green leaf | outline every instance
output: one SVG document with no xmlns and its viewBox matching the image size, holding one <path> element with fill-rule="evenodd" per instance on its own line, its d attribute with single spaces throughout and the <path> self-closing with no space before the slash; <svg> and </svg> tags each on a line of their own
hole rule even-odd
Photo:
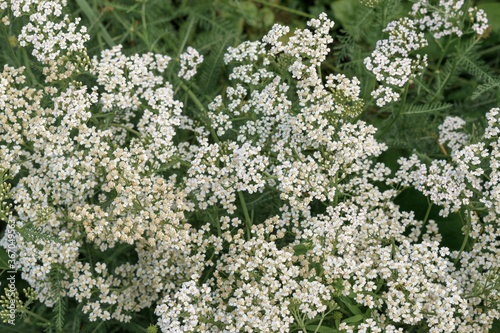
<svg viewBox="0 0 500 333">
<path fill-rule="evenodd" d="M 305 328 L 309 331 L 323 333 L 338 333 L 338 331 L 337 329 L 325 326 L 313 325 L 307 325 Z"/>
<path fill-rule="evenodd" d="M 300 244 L 295 246 L 294 247 L 294 254 L 297 255 L 301 255 L 306 253 L 307 252 L 307 248 L 305 244 Z"/>
<path fill-rule="evenodd" d="M 429 103 L 427 104 L 411 106 L 406 110 L 402 112 L 402 114 L 409 115 L 421 114 L 426 113 L 434 113 L 447 111 L 449 109 L 453 107 L 453 105 L 449 103 Z"/>
<path fill-rule="evenodd" d="M 203 84 L 200 84 L 200 87 L 205 94 L 211 93 L 215 91 L 218 92 L 216 89 L 219 87 L 218 82 L 219 77 L 224 64 L 224 54 L 227 48 L 230 44 L 232 42 L 232 38 L 228 36 L 222 36 L 222 37 L 217 48 L 212 48 L 211 52 L 205 59 L 205 63 L 200 72 L 200 76 L 202 79 Z"/>
<path fill-rule="evenodd" d="M 343 322 L 348 323 L 354 323 L 362 321 L 364 319 L 363 315 L 356 315 L 345 319 L 344 321 L 343 319 Z"/>
<path fill-rule="evenodd" d="M 500 332 L 500 321 L 499 319 L 495 319 L 493 322 L 493 324 L 491 332 Z"/>
<path fill-rule="evenodd" d="M 343 304 L 345 304 L 352 313 L 356 315 L 361 315 L 362 317 L 362 313 L 358 306 L 354 305 L 354 302 L 349 298 L 345 296 L 341 296 L 340 298 Z"/>
<path fill-rule="evenodd" d="M 471 99 L 474 100 L 475 100 L 482 95 L 487 92 L 493 89 L 500 87 L 500 81 L 495 81 L 497 82 L 493 82 L 482 84 L 478 86 L 477 86 L 472 95 Z"/>
<path fill-rule="evenodd" d="M 468 73 L 477 77 L 481 80 L 487 83 L 491 83 L 495 82 L 498 78 L 486 64 L 482 60 L 478 58 L 476 54 L 470 55 L 463 55 L 461 59 L 461 65 Z"/>
<path fill-rule="evenodd" d="M 7 252 L 4 248 L 0 248 L 0 270 L 10 270 L 10 265 L 8 264 L 8 260 L 10 259 Z"/>
<path fill-rule="evenodd" d="M 348 0 L 337 0 L 333 2 L 332 2 L 330 6 L 331 6 L 332 10 L 335 20 L 338 20 L 344 26 L 350 25 L 351 21 L 350 18 L 354 16 L 354 1 Z"/>
<path fill-rule="evenodd" d="M 260 14 L 262 18 L 263 22 L 266 27 L 268 27 L 272 26 L 275 21 L 275 17 L 273 12 L 270 8 L 266 7 L 265 7 L 260 10 Z"/>
<path fill-rule="evenodd" d="M 157 333 L 158 329 L 156 325 L 152 325 L 152 323 L 147 329 L 147 333 Z"/>
<path fill-rule="evenodd" d="M 86 0 L 76 0 L 77 3 L 80 7 L 83 12 L 87 17 L 92 24 L 93 24 L 97 23 L 98 25 L 103 38 L 105 40 L 109 47 L 113 47 L 115 45 L 111 37 L 104 26 L 89 5 Z"/>
<path fill-rule="evenodd" d="M 246 22 L 250 25 L 256 28 L 259 24 L 259 16 L 258 9 L 256 6 L 253 2 L 247 1 L 248 2 L 243 2 L 239 4 L 240 11 Z"/>
<path fill-rule="evenodd" d="M 430 165 L 432 162 L 432 158 L 431 158 L 427 155 L 423 153 L 421 153 L 417 151 L 413 152 L 418 156 L 421 161 L 428 165 Z"/>
<path fill-rule="evenodd" d="M 55 325 L 56 332 L 63 332 L 66 316 L 67 298 L 63 296 L 63 279 L 64 273 L 61 269 L 60 265 L 56 264 L 53 264 L 49 273 L 49 276 L 53 279 L 52 290 L 52 297 L 55 298 L 55 303 L 52 311 L 53 313 L 53 321 Z"/>
</svg>

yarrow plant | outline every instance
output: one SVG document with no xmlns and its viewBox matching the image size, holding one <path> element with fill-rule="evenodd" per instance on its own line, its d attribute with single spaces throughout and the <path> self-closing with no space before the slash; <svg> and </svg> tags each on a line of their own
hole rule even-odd
<svg viewBox="0 0 500 333">
<path fill-rule="evenodd" d="M 162 54 L 145 30 L 140 36 L 149 49 L 140 53 L 130 52 L 124 43 L 90 53 L 92 34 L 71 11 L 67 1 L 18 1 L 0 1 L 3 33 L 13 62 L 5 62 L 0 80 L 0 218 L 7 226 L 0 243 L 11 260 L 7 269 L 19 272 L 19 282 L 28 285 L 23 296 L 16 290 L 6 289 L 0 301 L 0 317 L 8 324 L 17 315 L 53 331 L 114 328 L 124 331 L 140 330 L 174 332 L 487 332 L 500 317 L 499 221 L 500 217 L 500 113 L 498 107 L 481 110 L 485 120 L 473 122 L 455 113 L 432 115 L 440 124 L 420 131 L 431 133 L 442 156 L 423 151 L 409 151 L 388 162 L 386 157 L 394 150 L 384 136 L 408 113 L 425 113 L 428 108 L 450 111 L 442 101 L 453 72 L 443 81 L 439 75 L 440 65 L 480 69 L 479 79 L 488 84 L 478 94 L 495 88 L 497 77 L 464 59 L 447 58 L 446 49 L 463 42 L 470 50 L 481 43 L 489 26 L 485 13 L 461 1 L 416 1 L 408 15 L 393 20 L 381 29 L 381 38 L 356 61 L 366 66 L 355 76 L 330 64 L 336 24 L 324 12 L 297 30 L 276 22 L 260 40 L 238 42 L 216 53 L 186 45 L 195 23 L 187 19 L 186 36 L 176 54 Z M 391 118 L 380 131 L 368 115 L 373 108 L 392 111 Z M 449 38 L 438 63 L 424 51 L 431 44 Z M 427 201 L 427 211 L 400 203 L 406 192 Z M 441 230 L 444 223 L 452 225 L 461 243 L 451 248 Z M 359 6 L 374 14 L 389 1 L 361 1 Z M 219 89 L 209 90 L 207 78 L 223 74 Z M 81 10 L 93 21 L 95 14 L 87 3 Z M 142 25 L 146 27 L 146 1 L 141 4 Z M 413 90 L 413 81 L 419 81 L 422 88 Z M 437 92 L 425 98 L 421 90 Z"/>
</svg>

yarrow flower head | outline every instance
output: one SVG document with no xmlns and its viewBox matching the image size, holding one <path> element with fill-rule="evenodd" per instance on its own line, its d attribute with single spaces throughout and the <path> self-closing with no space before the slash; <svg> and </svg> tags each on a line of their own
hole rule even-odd
<svg viewBox="0 0 500 333">
<path fill-rule="evenodd" d="M 203 61 L 203 55 L 199 54 L 193 47 L 189 46 L 186 52 L 180 55 L 180 65 L 181 67 L 178 73 L 178 76 L 186 80 L 189 80 L 196 74 L 198 65 L 200 65 Z"/>
<path fill-rule="evenodd" d="M 30 1 L 18 0 L 9 2 L 9 6 L 5 3 L 2 7 L 6 9 L 9 8 L 14 17 L 19 17 L 22 15 L 29 15 L 29 22 L 21 28 L 21 32 L 17 37 L 20 47 L 26 47 L 30 44 L 33 48 L 32 55 L 41 63 L 44 65 L 43 72 L 46 82 L 66 79 L 70 77 L 80 70 L 89 70 L 89 59 L 84 43 L 88 41 L 90 37 L 85 26 L 78 28 L 80 18 L 76 18 L 73 22 L 67 14 L 62 18 L 63 7 L 66 6 L 66 1 L 53 0 L 49 1 Z"/>
<path fill-rule="evenodd" d="M 489 28 L 488 20 L 486 14 L 483 9 L 477 9 L 477 7 L 473 7 L 475 8 L 469 8 L 468 12 L 469 12 L 470 19 L 473 24 L 472 25 L 472 29 L 475 31 L 478 36 L 484 36 L 487 32 Z"/>
<path fill-rule="evenodd" d="M 427 55 L 421 56 L 420 54 L 412 55 L 412 52 L 424 48 L 428 43 L 423 33 L 417 29 L 417 22 L 406 17 L 399 20 L 391 22 L 383 31 L 389 34 L 389 38 L 377 41 L 376 49 L 372 52 L 370 57 L 365 58 L 364 63 L 367 69 L 375 74 L 377 81 L 384 83 L 371 93 L 374 98 L 377 98 L 376 103 L 380 107 L 390 102 L 399 100 L 400 96 L 399 92 L 404 86 L 427 66 Z"/>
<path fill-rule="evenodd" d="M 376 99 L 377 106 L 382 107 L 388 103 L 398 101 L 400 97 L 400 92 L 404 86 L 421 73 L 427 66 L 427 54 L 422 55 L 416 52 L 426 47 L 428 43 L 424 32 L 431 32 L 434 38 L 437 39 L 454 34 L 460 38 L 467 30 L 464 25 L 465 17 L 465 2 L 461 0 L 440 0 L 437 6 L 427 0 L 419 0 L 413 4 L 412 9 L 408 16 L 390 23 L 383 31 L 389 33 L 389 38 L 377 41 L 376 47 L 370 56 L 364 59 L 365 67 L 374 74 L 377 80 L 382 84 L 370 94 Z M 469 8 L 470 21 L 472 22 L 471 31 L 475 31 L 478 36 L 484 35 L 488 27 L 488 21 L 484 12 L 475 8 Z"/>
<path fill-rule="evenodd" d="M 444 121 L 439 127 L 439 142 L 442 144 L 447 144 L 451 148 L 452 152 L 457 150 L 461 148 L 467 143 L 469 139 L 469 135 L 458 131 L 462 129 L 466 123 L 462 118 L 458 117 L 453 117 L 447 116 Z"/>
<path fill-rule="evenodd" d="M 421 30 L 426 30 L 430 31 L 436 40 L 448 35 L 455 34 L 460 37 L 464 34 L 465 30 L 463 17 L 466 11 L 465 0 L 440 0 L 437 6 L 432 3 L 428 0 L 420 0 L 413 4 L 410 15 L 414 16 Z M 468 13 L 473 24 L 472 28 L 478 35 L 482 35 L 488 26 L 488 21 L 483 10 L 477 10 L 477 8 L 469 8 Z"/>
</svg>

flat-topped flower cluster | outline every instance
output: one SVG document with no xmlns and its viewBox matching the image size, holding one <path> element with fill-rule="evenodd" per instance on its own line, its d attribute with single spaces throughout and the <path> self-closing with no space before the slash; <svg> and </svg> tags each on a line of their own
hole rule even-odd
<svg viewBox="0 0 500 333">
<path fill-rule="evenodd" d="M 376 99 L 377 106 L 381 107 L 391 102 L 400 100 L 402 88 L 424 70 L 427 66 L 427 54 L 416 53 L 429 45 L 424 32 L 430 32 L 436 40 L 454 34 L 459 37 L 472 30 L 480 37 L 484 34 L 488 27 L 488 20 L 482 9 L 468 8 L 469 21 L 465 23 L 464 14 L 466 7 L 464 0 L 440 0 L 437 5 L 427 0 L 419 0 L 413 4 L 412 9 L 408 16 L 389 23 L 383 32 L 388 33 L 388 38 L 378 41 L 375 49 L 370 56 L 364 59 L 364 63 L 367 69 L 375 75 L 377 81 L 382 84 L 370 94 Z"/>
<path fill-rule="evenodd" d="M 306 331 L 309 322 L 329 322 L 343 332 L 402 332 L 411 325 L 426 327 L 429 332 L 485 332 L 500 314 L 493 304 L 500 302 L 499 282 L 500 156 L 499 108 L 489 110 L 483 141 L 473 143 L 462 130 L 464 121 L 456 117 L 445 118 L 438 141 L 451 149 L 451 161 L 420 162 L 416 155 L 400 160 L 397 173 L 376 160 L 388 147 L 375 139 L 376 128 L 356 118 L 364 111 L 359 79 L 339 74 L 322 77 L 321 66 L 328 54 L 334 22 L 323 14 L 292 34 L 288 27 L 276 24 L 262 40 L 244 43 L 228 49 L 223 60 L 231 68 L 230 85 L 206 106 L 199 106 L 206 122 L 191 118 L 175 95 L 178 88 L 192 93 L 184 82 L 194 77 L 204 58 L 191 46 L 180 56 L 176 80 L 166 81 L 167 68 L 177 65 L 169 56 L 151 53 L 127 56 L 120 45 L 89 58 L 84 43 L 89 37 L 84 27 L 63 14 L 65 1 L 0 1 L 0 8 L 9 13 L 9 21 L 25 14 L 30 19 L 17 38 L 44 67 L 44 87 L 31 85 L 23 67 L 4 66 L 0 79 L 0 167 L 20 179 L 8 192 L 14 203 L 8 222 L 17 229 L 17 269 L 36 292 L 38 300 L 51 308 L 60 296 L 77 300 L 90 320 L 130 322 L 142 309 L 153 308 L 162 332 L 269 332 Z M 365 64 L 385 85 L 371 93 L 382 99 L 377 105 L 400 99 L 392 86 L 405 86 L 426 64 L 426 57 L 411 54 L 428 44 L 422 30 L 429 29 L 436 37 L 460 31 L 448 24 L 462 8 L 461 2 L 441 2 L 445 24 L 424 0 L 413 5 L 412 17 L 390 23 L 386 30 L 390 38 L 381 41 Z M 475 239 L 472 248 L 453 252 L 442 245 L 437 223 L 401 209 L 394 201 L 404 187 L 414 187 L 442 208 L 441 215 L 464 211 L 465 235 Z M 84 70 L 94 77 L 96 86 L 87 86 L 77 78 Z M 484 12 L 476 11 L 476 24 L 485 24 Z M 277 204 L 276 209 L 266 213 L 267 201 Z M 59 282 L 51 279 L 55 270 L 62 273 Z M 123 250 L 132 254 L 115 261 Z M 182 141 L 180 133 L 190 133 L 189 140 Z M 471 27 L 480 34 L 484 26 Z M 56 282 L 62 291 L 54 293 Z"/>
</svg>

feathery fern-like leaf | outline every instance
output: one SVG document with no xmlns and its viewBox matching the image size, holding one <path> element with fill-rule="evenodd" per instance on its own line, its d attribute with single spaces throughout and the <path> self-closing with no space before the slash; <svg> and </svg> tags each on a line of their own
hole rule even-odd
<svg viewBox="0 0 500 333">
<path fill-rule="evenodd" d="M 206 94 L 212 92 L 217 88 L 216 84 L 219 78 L 224 61 L 223 61 L 225 52 L 232 40 L 231 38 L 223 37 L 218 48 L 211 51 L 208 57 L 207 56 L 202 71 L 200 74 L 202 84 L 201 91 Z"/>
<path fill-rule="evenodd" d="M 410 115 L 428 113 L 434 113 L 443 112 L 448 110 L 453 107 L 453 105 L 449 103 L 441 103 L 437 102 L 439 103 L 434 103 L 418 105 L 411 106 L 407 109 L 402 112 L 402 114 L 406 115 Z"/>
<path fill-rule="evenodd" d="M 30 241 L 33 242 L 38 239 L 41 239 L 46 241 L 53 242 L 61 244 L 63 243 L 62 240 L 52 234 L 45 232 L 42 228 L 34 226 L 30 226 L 32 227 L 26 227 L 20 228 L 17 230 L 20 235 L 25 239 Z"/>
<path fill-rule="evenodd" d="M 52 264 L 51 271 L 50 270 L 49 277 L 52 283 L 52 296 L 55 300 L 54 308 L 53 309 L 54 321 L 56 332 L 63 332 L 64 328 L 66 309 L 66 297 L 62 297 L 64 289 L 62 285 L 64 272 L 62 271 L 60 266 L 56 264 Z"/>
<path fill-rule="evenodd" d="M 475 100 L 482 95 L 496 88 L 499 88 L 500 86 L 500 80 L 496 80 L 498 81 L 495 81 L 479 85 L 474 91 L 472 94 L 471 99 L 474 100 Z"/>
<path fill-rule="evenodd" d="M 499 79 L 498 77 L 475 53 L 468 52 L 462 55 L 460 59 L 459 65 L 461 69 L 465 70 L 465 71 L 481 81 L 488 83 L 493 83 L 498 81 Z"/>
</svg>

